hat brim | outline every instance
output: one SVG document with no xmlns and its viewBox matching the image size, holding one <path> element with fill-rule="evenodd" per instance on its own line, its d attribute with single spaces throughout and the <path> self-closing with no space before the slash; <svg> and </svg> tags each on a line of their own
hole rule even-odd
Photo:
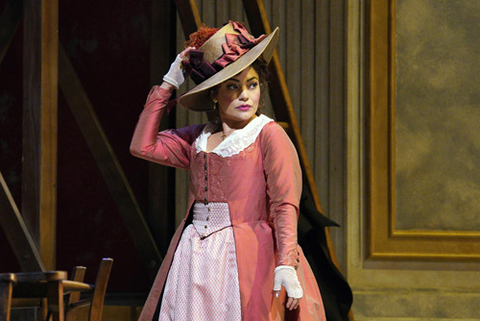
<svg viewBox="0 0 480 321">
<path fill-rule="evenodd" d="M 188 109 L 196 111 L 208 111 L 213 109 L 213 103 L 208 91 L 209 89 L 218 85 L 238 74 L 253 63 L 260 57 L 267 63 L 271 60 L 278 38 L 278 32 L 279 28 L 278 27 L 259 43 L 252 48 L 246 53 L 220 71 L 193 88 L 178 98 L 178 104 L 179 104 Z"/>
</svg>

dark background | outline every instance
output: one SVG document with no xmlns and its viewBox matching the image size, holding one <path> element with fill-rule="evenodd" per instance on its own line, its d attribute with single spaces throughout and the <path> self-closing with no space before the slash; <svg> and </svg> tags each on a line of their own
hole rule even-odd
<svg viewBox="0 0 480 321">
<path fill-rule="evenodd" d="M 64 47 L 91 101 L 95 111 L 133 189 L 143 212 L 147 212 L 148 180 L 148 166 L 146 162 L 135 158 L 129 154 L 129 143 L 138 117 L 150 88 L 150 57 L 151 3 L 146 0 L 101 1 L 85 0 L 80 1 L 59 0 L 59 41 Z M 125 292 L 146 292 L 149 287 L 149 280 L 114 202 L 62 94 L 59 89 L 58 112 L 58 157 L 57 246 L 56 269 L 70 271 L 74 265 L 88 266 L 86 280 L 92 282 L 101 257 L 112 257 L 114 262 L 108 291 Z M 23 35 L 22 22 L 0 66 L 0 170 L 4 176 L 18 206 L 21 204 L 22 139 Z M 12 272 L 21 271 L 2 229 L 0 229 L 0 272 Z M 0 0 L 0 11 L 5 6 L 6 0 Z"/>
</svg>

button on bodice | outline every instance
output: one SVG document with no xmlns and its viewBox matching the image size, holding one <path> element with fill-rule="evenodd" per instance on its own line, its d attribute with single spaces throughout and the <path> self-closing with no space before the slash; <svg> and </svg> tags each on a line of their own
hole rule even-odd
<svg viewBox="0 0 480 321">
<path fill-rule="evenodd" d="M 191 179 L 192 189 L 195 195 L 195 199 L 206 204 L 210 202 L 218 202 L 227 201 L 222 186 L 223 177 L 219 173 L 228 161 L 225 159 L 213 153 L 200 152 L 194 155 L 195 160 L 192 164 L 190 175 L 191 175 Z"/>
</svg>

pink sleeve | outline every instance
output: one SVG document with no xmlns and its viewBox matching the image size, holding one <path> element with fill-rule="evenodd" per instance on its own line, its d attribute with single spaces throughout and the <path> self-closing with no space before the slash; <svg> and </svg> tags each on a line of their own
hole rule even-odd
<svg viewBox="0 0 480 321">
<path fill-rule="evenodd" d="M 171 92 L 158 86 L 154 86 L 148 96 L 145 107 L 140 116 L 134 132 L 130 147 L 131 154 L 137 157 L 161 164 L 185 169 L 189 169 L 190 159 L 190 151 L 191 145 L 196 136 L 199 132 L 200 126 L 196 125 L 174 130 L 166 130 L 158 133 L 159 124 L 170 96 Z"/>
<path fill-rule="evenodd" d="M 299 204 L 302 188 L 302 175 L 298 157 L 295 147 L 283 129 L 277 124 L 272 122 L 266 125 L 263 129 L 261 135 L 261 143 L 264 163 L 264 167 L 267 183 L 267 192 L 270 199 L 270 216 L 269 221 L 273 223 L 278 254 L 277 265 L 287 265 L 297 268 L 299 263 L 299 254 L 297 250 L 297 224 L 299 209 Z"/>
</svg>

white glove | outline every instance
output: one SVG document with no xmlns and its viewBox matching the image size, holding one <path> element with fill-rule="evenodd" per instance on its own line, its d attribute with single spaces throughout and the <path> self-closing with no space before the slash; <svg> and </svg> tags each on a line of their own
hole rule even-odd
<svg viewBox="0 0 480 321">
<path fill-rule="evenodd" d="M 288 297 L 296 299 L 300 299 L 303 295 L 303 290 L 298 279 L 295 269 L 292 266 L 281 265 L 275 268 L 274 286 L 273 291 L 280 291 L 282 286 L 284 286 L 286 290 Z"/>
<path fill-rule="evenodd" d="M 172 63 L 168 72 L 163 78 L 163 82 L 164 81 L 174 86 L 177 90 L 184 81 L 185 80 L 181 63 L 184 58 L 181 56 L 183 52 L 181 54 L 177 55 L 177 56 L 174 62 Z"/>
</svg>

